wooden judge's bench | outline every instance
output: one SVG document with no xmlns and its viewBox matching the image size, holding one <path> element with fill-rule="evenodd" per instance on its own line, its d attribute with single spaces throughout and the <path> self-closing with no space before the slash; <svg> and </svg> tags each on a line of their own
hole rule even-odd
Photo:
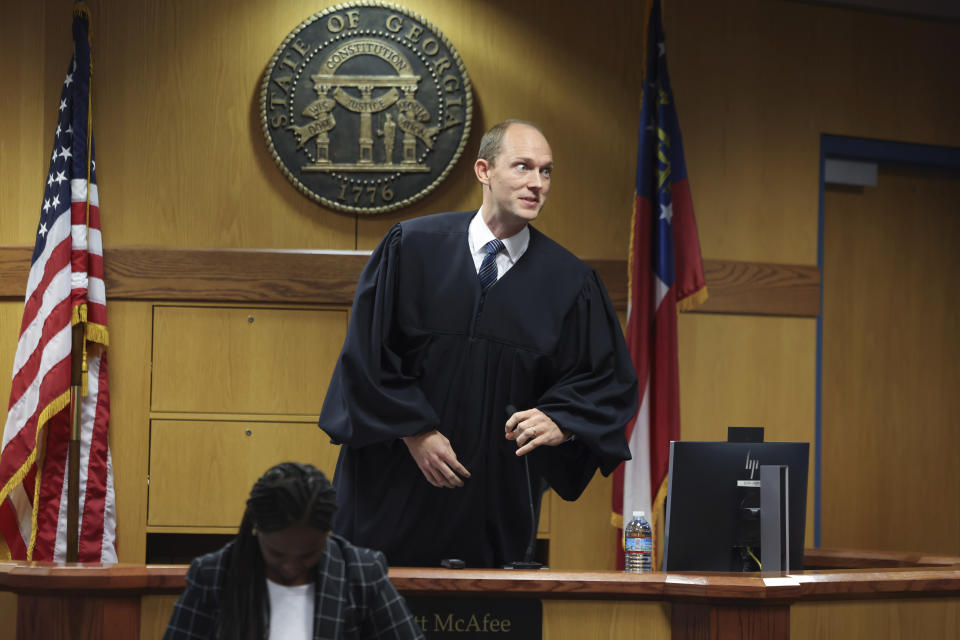
<svg viewBox="0 0 960 640">
<path fill-rule="evenodd" d="M 389 575 L 401 593 L 409 597 L 426 596 L 460 597 L 480 602 L 492 598 L 538 599 L 542 602 L 543 638 L 551 640 L 648 639 L 925 638 L 960 638 L 960 558 L 813 549 L 805 553 L 806 571 L 786 574 L 650 573 L 472 570 L 392 568 Z M 184 586 L 185 565 L 71 565 L 48 563 L 0 563 L 0 590 L 17 593 L 16 638 L 24 640 L 94 639 L 127 640 L 161 638 L 175 599 Z"/>
</svg>

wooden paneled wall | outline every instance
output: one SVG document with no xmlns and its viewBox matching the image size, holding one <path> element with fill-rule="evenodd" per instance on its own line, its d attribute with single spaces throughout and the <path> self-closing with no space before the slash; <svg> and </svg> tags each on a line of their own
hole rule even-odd
<svg viewBox="0 0 960 640">
<path fill-rule="evenodd" d="M 321 249 L 369 249 L 395 220 L 432 212 L 476 207 L 480 199 L 470 166 L 482 129 L 508 116 L 538 120 L 549 136 L 558 165 L 554 186 L 538 227 L 584 258 L 625 259 L 639 103 L 642 4 L 605 0 L 588 4 L 499 0 L 409 0 L 402 3 L 437 25 L 459 49 L 475 87 L 474 133 L 461 162 L 438 191 L 401 213 L 359 218 L 325 210 L 295 192 L 267 155 L 258 122 L 257 90 L 264 66 L 283 38 L 297 23 L 331 2 L 92 0 L 98 168 L 106 247 Z M 957 24 L 781 0 L 664 0 L 669 61 L 704 254 L 708 260 L 816 266 L 819 134 L 827 133 L 960 146 L 960 90 L 955 74 L 944 73 L 943 61 L 957 58 L 960 29 Z M 814 441 L 815 322 L 801 318 L 698 314 L 681 317 L 681 402 L 685 438 L 723 439 L 726 425 L 766 425 L 772 437 Z M 0 245 L 32 245 L 53 128 L 54 109 L 69 55 L 70 0 L 6 5 L 0 27 L 0 75 L 11 89 L 0 105 Z M 150 301 L 127 301 L 111 305 L 113 428 L 123 559 L 142 560 L 146 505 L 141 483 L 145 477 L 152 334 Z M 0 396 L 6 397 L 21 303 L 8 299 L 0 304 Z M 585 519 L 605 522 L 610 481 L 602 481 L 566 526 L 577 527 Z M 612 536 L 588 562 L 612 562 L 615 546 Z"/>
<path fill-rule="evenodd" d="M 960 23 L 798 2 L 664 0 L 669 61 L 696 207 L 703 254 L 706 258 L 817 264 L 819 137 L 822 133 L 960 147 L 960 121 L 951 114 L 960 109 L 960 78 L 944 72 L 942 63 L 960 56 Z M 690 315 L 681 317 L 679 334 L 683 436 L 722 440 L 724 425 L 766 425 L 772 437 L 814 441 L 816 358 L 816 323 L 791 318 L 755 318 Z M 933 468 L 917 461 L 923 448 L 906 444 L 910 426 L 878 428 L 868 414 L 829 417 L 826 401 L 822 413 L 825 445 L 845 448 L 823 451 L 823 495 L 840 495 L 822 515 L 823 544 L 865 547 L 897 543 L 895 532 L 877 533 L 885 524 L 884 511 L 907 515 L 919 544 L 935 544 L 955 530 L 957 509 L 937 509 L 936 503 L 954 504 L 958 477 L 955 466 Z M 844 384 L 889 410 L 888 416 L 910 415 L 914 400 L 881 384 L 850 378 Z M 955 403 L 935 402 L 920 411 L 938 418 L 923 424 L 934 432 L 914 437 L 940 443 L 955 442 Z M 941 389 L 941 374 L 957 370 L 948 353 L 931 349 L 932 369 L 912 368 L 919 386 Z M 956 319 L 957 298 L 941 291 L 935 304 L 916 309 L 919 316 L 943 314 Z M 900 233 L 900 259 L 910 263 L 929 250 L 913 233 Z M 882 489 L 900 474 L 910 474 L 915 492 L 888 493 Z M 896 318 L 878 307 L 861 321 L 891 328 Z M 897 300 L 895 279 L 874 282 L 888 300 Z M 821 277 L 825 287 L 847 275 L 825 270 Z M 903 216 L 925 216 L 924 211 L 911 202 Z M 875 371 L 887 384 L 894 379 Z"/>
<path fill-rule="evenodd" d="M 538 0 L 524 3 L 421 0 L 400 3 L 431 21 L 456 45 L 475 88 L 473 134 L 460 163 L 436 193 L 397 214 L 360 218 L 326 210 L 295 192 L 268 155 L 259 123 L 259 85 L 264 68 L 284 37 L 305 18 L 336 3 L 296 0 L 280 3 L 176 0 L 159 4 L 145 0 L 91 0 L 98 169 L 107 242 L 113 246 L 253 247 L 339 249 L 371 248 L 394 221 L 432 212 L 476 208 L 480 194 L 471 168 L 482 131 L 510 116 L 538 120 L 553 143 L 557 166 L 552 194 L 539 227 L 581 256 L 624 258 L 623 231 L 630 211 L 640 73 L 636 38 L 641 29 L 643 3 L 609 3 L 586 21 L 581 7 Z M 12 9 L 5 20 L 0 73 L 23 80 L 14 100 L 3 105 L 3 138 L 15 141 L 4 176 L 17 187 L 2 208 L 3 229 L 0 244 L 32 244 L 38 195 L 51 138 L 53 112 L 69 57 L 70 0 L 51 0 L 36 7 Z"/>
</svg>

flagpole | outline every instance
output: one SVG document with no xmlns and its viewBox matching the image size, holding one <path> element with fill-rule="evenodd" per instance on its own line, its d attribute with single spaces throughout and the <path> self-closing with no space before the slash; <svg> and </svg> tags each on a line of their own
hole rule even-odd
<svg viewBox="0 0 960 640">
<path fill-rule="evenodd" d="M 80 445 L 82 417 L 83 378 L 85 363 L 84 333 L 86 324 L 79 321 L 72 329 L 71 374 L 71 432 L 68 444 L 67 476 L 68 480 L 67 503 L 66 562 L 77 562 L 79 553 L 79 499 Z"/>
<path fill-rule="evenodd" d="M 82 399 L 85 394 L 84 381 L 87 371 L 85 335 L 86 319 L 81 308 L 81 316 L 72 331 L 71 374 L 71 431 L 68 445 L 67 478 L 68 485 L 67 500 L 66 562 L 75 562 L 79 561 L 79 500 L 80 460 L 82 421 Z M 86 237 L 89 238 L 89 194 L 91 159 L 92 117 L 92 51 L 88 60 L 87 118 L 85 152 L 87 196 L 85 207 L 85 225 L 87 229 Z M 86 15 L 88 19 L 87 37 L 89 38 L 89 10 L 83 0 L 78 0 L 74 6 L 74 13 L 81 13 Z"/>
</svg>

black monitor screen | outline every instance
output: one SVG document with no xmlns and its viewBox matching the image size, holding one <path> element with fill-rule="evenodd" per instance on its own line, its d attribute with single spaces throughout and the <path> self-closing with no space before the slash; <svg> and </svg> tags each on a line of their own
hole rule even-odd
<svg viewBox="0 0 960 640">
<path fill-rule="evenodd" d="M 791 571 L 802 569 L 804 541 L 809 444 L 796 442 L 671 442 L 663 563 L 664 571 L 760 571 L 759 465 L 785 465 L 789 467 L 788 487 L 789 505 L 789 563 Z"/>
</svg>

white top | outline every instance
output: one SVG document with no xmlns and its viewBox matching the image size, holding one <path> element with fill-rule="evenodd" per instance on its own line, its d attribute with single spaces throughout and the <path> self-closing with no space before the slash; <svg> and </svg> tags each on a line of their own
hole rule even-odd
<svg viewBox="0 0 960 640">
<path fill-rule="evenodd" d="M 303 585 L 289 586 L 281 585 L 267 579 L 267 583 L 270 608 L 270 625 L 268 637 L 272 640 L 311 640 L 313 636 L 313 629 L 315 586 L 313 582 Z"/>
<path fill-rule="evenodd" d="M 525 225 L 520 232 L 508 238 L 501 239 L 505 246 L 505 250 L 501 251 L 496 257 L 497 271 L 497 279 L 501 278 L 520 258 L 527 249 L 529 244 L 530 233 L 529 228 Z M 468 238 L 469 248 L 475 264 L 475 269 L 479 272 L 482 261 L 486 254 L 485 245 L 495 237 L 484 221 L 479 210 L 471 220 L 468 231 Z"/>
</svg>

